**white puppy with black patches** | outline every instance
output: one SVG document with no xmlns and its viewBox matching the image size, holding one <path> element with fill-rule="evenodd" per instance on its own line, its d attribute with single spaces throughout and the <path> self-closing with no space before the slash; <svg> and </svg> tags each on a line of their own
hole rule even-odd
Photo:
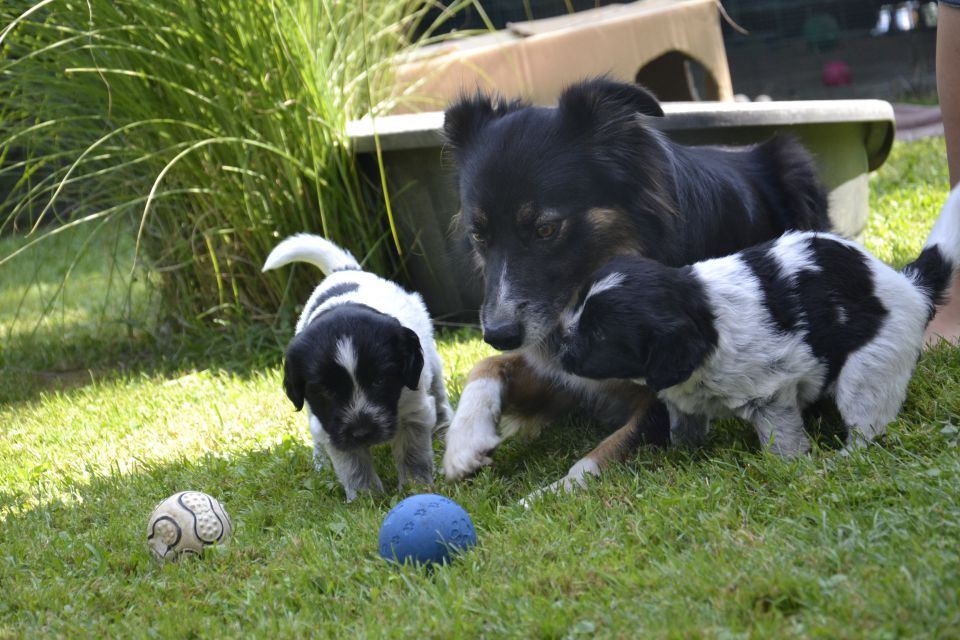
<svg viewBox="0 0 960 640">
<path fill-rule="evenodd" d="M 401 487 L 408 479 L 430 484 L 433 478 L 432 436 L 436 430 L 449 424 L 452 415 L 443 380 L 442 363 L 435 346 L 431 318 L 420 296 L 376 275 L 362 271 L 354 256 L 322 237 L 300 233 L 281 242 L 266 259 L 263 272 L 300 260 L 317 266 L 327 277 L 314 291 L 300 315 L 293 338 L 286 352 L 283 387 L 298 411 L 306 405 L 310 430 L 314 440 L 314 461 L 319 470 L 324 450 L 350 502 L 363 490 L 383 490 L 381 481 L 374 468 L 370 446 L 391 441 Z"/>
<path fill-rule="evenodd" d="M 807 453 L 811 447 L 800 416 L 803 408 L 824 396 L 833 398 L 848 429 L 847 447 L 860 445 L 883 433 L 900 409 L 922 345 L 924 329 L 953 280 L 960 260 L 960 191 L 953 190 L 920 256 L 899 273 L 853 242 L 829 233 L 795 232 L 727 257 L 702 262 L 675 269 L 644 258 L 617 258 L 595 273 L 564 321 L 561 362 L 568 371 L 586 378 L 626 378 L 650 386 L 669 407 L 673 443 L 700 444 L 712 418 L 729 413 L 752 423 L 763 445 L 784 458 Z"/>
</svg>

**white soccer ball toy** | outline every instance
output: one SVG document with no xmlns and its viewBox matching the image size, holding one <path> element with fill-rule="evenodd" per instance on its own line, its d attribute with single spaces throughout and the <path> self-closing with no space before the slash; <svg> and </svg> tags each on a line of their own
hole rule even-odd
<svg viewBox="0 0 960 640">
<path fill-rule="evenodd" d="M 233 528 L 229 517 L 220 502 L 208 494 L 196 491 L 185 491 L 171 495 L 156 506 L 148 521 L 147 536 L 149 547 L 154 556 L 165 561 L 174 561 L 182 555 L 202 555 L 205 547 L 215 544 L 223 544 L 229 539 Z"/>
</svg>

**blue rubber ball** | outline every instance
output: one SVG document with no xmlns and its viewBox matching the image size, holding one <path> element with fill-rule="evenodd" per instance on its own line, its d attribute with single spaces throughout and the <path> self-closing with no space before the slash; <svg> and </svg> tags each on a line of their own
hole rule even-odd
<svg viewBox="0 0 960 640">
<path fill-rule="evenodd" d="M 379 551 L 381 556 L 389 561 L 418 563 L 423 565 L 449 562 L 454 555 L 477 544 L 476 532 L 470 517 L 464 509 L 448 498 L 434 494 L 420 494 L 406 498 L 391 509 L 384 520 L 379 533 Z"/>
</svg>

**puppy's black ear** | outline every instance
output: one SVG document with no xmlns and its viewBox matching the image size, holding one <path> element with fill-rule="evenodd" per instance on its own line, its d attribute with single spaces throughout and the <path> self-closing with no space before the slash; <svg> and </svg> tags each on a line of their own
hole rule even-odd
<svg viewBox="0 0 960 640">
<path fill-rule="evenodd" d="M 645 367 L 647 384 L 656 392 L 681 383 L 688 379 L 692 374 L 704 361 L 713 347 L 701 333 L 695 329 L 691 331 L 679 329 L 666 337 L 654 341 L 650 348 L 650 353 Z"/>
<path fill-rule="evenodd" d="M 305 401 L 305 391 L 308 375 L 308 370 L 315 348 L 313 344 L 308 338 L 306 333 L 302 333 L 295 336 L 289 345 L 285 354 L 284 377 L 284 390 L 298 412 L 302 409 Z"/>
<path fill-rule="evenodd" d="M 569 127 L 591 129 L 595 126 L 604 124 L 637 114 L 660 117 L 664 115 L 659 101 L 649 92 L 640 85 L 616 82 L 603 77 L 586 80 L 570 86 L 560 95 L 558 107 L 563 120 Z"/>
<path fill-rule="evenodd" d="M 302 410 L 305 399 L 305 376 L 299 364 L 291 355 L 288 350 L 284 368 L 284 378 L 283 383 L 286 394 L 295 407 L 296 411 Z"/>
<path fill-rule="evenodd" d="M 458 154 L 468 148 L 477 138 L 481 130 L 491 121 L 517 109 L 521 108 L 526 105 L 519 101 L 507 102 L 495 101 L 489 96 L 478 91 L 473 97 L 464 95 L 448 106 L 444 114 L 444 135 L 447 142 Z"/>
<path fill-rule="evenodd" d="M 402 330 L 400 340 L 401 364 L 401 374 L 404 385 L 414 391 L 418 388 L 420 376 L 424 365 L 424 359 L 422 349 L 419 338 L 415 332 L 405 326 Z"/>
</svg>

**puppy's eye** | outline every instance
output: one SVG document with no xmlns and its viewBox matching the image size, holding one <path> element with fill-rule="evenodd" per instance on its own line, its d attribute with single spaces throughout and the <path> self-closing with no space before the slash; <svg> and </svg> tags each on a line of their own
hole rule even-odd
<svg viewBox="0 0 960 640">
<path fill-rule="evenodd" d="M 592 330 L 591 334 L 594 340 L 600 342 L 605 341 L 607 337 L 605 331 L 601 328 L 597 327 Z"/>
<path fill-rule="evenodd" d="M 314 402 L 324 404 L 331 402 L 333 399 L 333 395 L 330 389 L 324 386 L 318 385 L 310 385 L 308 388 L 308 395 Z"/>
<path fill-rule="evenodd" d="M 538 237 L 542 239 L 547 239 L 553 236 L 557 230 L 558 224 L 550 222 L 552 223 L 545 223 L 537 226 L 536 231 Z"/>
<path fill-rule="evenodd" d="M 473 242 L 479 246 L 486 246 L 488 239 L 487 234 L 480 230 L 474 229 L 470 235 Z"/>
</svg>

